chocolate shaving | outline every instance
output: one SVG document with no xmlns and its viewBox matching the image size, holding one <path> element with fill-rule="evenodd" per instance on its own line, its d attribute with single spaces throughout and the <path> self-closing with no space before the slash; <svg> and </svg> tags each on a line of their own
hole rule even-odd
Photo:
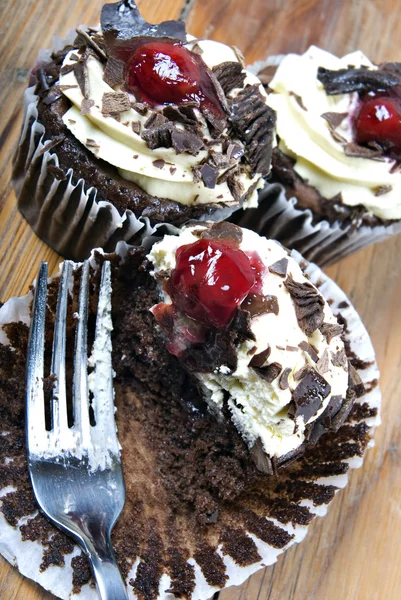
<svg viewBox="0 0 401 600">
<path fill-rule="evenodd" d="M 245 156 L 251 168 L 252 175 L 259 173 L 263 176 L 267 176 L 270 170 L 273 137 L 276 120 L 275 112 L 266 104 L 265 100 L 260 91 L 258 85 L 247 85 L 230 103 L 231 112 L 230 121 L 232 129 L 237 136 L 245 145 Z"/>
<path fill-rule="evenodd" d="M 173 127 L 171 131 L 171 136 L 172 144 L 177 154 L 184 153 L 188 153 L 192 155 L 196 155 L 205 147 L 201 139 L 196 133 L 185 130 L 180 129 Z M 217 173 L 216 176 L 217 179 Z"/>
<path fill-rule="evenodd" d="M 254 445 L 250 450 L 250 454 L 257 469 L 262 472 L 268 475 L 273 475 L 273 471 L 272 467 L 271 462 L 264 449 L 262 441 L 260 437 L 258 437 Z"/>
<path fill-rule="evenodd" d="M 319 357 L 312 345 L 305 341 L 303 341 L 299 343 L 299 348 L 304 351 L 311 357 L 313 361 L 317 363 L 319 359 Z"/>
<path fill-rule="evenodd" d="M 344 145 L 344 152 L 346 156 L 351 157 L 363 158 L 381 161 L 384 161 L 385 159 L 383 156 L 381 151 L 375 150 L 358 144 L 354 142 L 351 142 Z"/>
<path fill-rule="evenodd" d="M 298 381 L 302 379 L 307 373 L 310 367 L 310 366 L 306 364 L 294 373 L 293 377 L 294 381 Z"/>
<path fill-rule="evenodd" d="M 355 393 L 356 397 L 360 397 L 364 395 L 365 391 L 365 387 L 363 383 L 361 378 L 356 370 L 350 362 L 348 366 L 349 372 L 349 385 Z"/>
<path fill-rule="evenodd" d="M 316 368 L 319 373 L 322 377 L 325 373 L 329 371 L 329 353 L 327 348 L 326 347 L 322 356 L 318 361 L 316 367 Z"/>
<path fill-rule="evenodd" d="M 110 56 L 107 60 L 104 70 L 103 79 L 109 86 L 113 88 L 117 86 L 122 85 L 124 81 L 124 73 L 125 67 L 123 62 Z"/>
<path fill-rule="evenodd" d="M 205 164 L 200 167 L 201 178 L 206 188 L 210 189 L 214 189 L 216 185 L 217 175 L 218 174 L 216 169 L 207 164 Z"/>
<path fill-rule="evenodd" d="M 377 197 L 384 195 L 392 191 L 393 187 L 390 185 L 382 185 L 375 188 L 374 195 Z"/>
<path fill-rule="evenodd" d="M 226 96 L 235 88 L 243 88 L 246 74 L 239 62 L 226 61 L 216 66 L 212 69 Z"/>
<path fill-rule="evenodd" d="M 288 344 L 285 348 L 286 351 L 295 352 L 296 352 L 300 349 L 299 348 L 294 346 L 289 345 Z"/>
<path fill-rule="evenodd" d="M 348 113 L 326 112 L 321 115 L 321 117 L 327 121 L 329 125 L 332 129 L 336 129 L 348 115 Z"/>
<path fill-rule="evenodd" d="M 162 159 L 157 159 L 159 160 L 152 161 L 153 166 L 159 169 L 162 169 L 164 167 L 165 163 L 166 162 Z"/>
<path fill-rule="evenodd" d="M 132 108 L 142 116 L 144 116 L 146 115 L 148 111 L 148 107 L 143 103 L 137 102 L 135 102 L 131 104 Z"/>
<path fill-rule="evenodd" d="M 102 114 L 105 116 L 112 116 L 114 117 L 122 112 L 130 110 L 131 106 L 128 94 L 124 92 L 107 92 L 103 94 L 102 101 Z"/>
<path fill-rule="evenodd" d="M 344 368 L 346 371 L 348 363 L 346 355 L 344 349 L 342 349 L 335 353 L 331 352 L 331 359 L 332 363 L 335 367 L 339 367 Z"/>
<path fill-rule="evenodd" d="M 354 390 L 348 389 L 345 400 L 344 400 L 342 405 L 340 409 L 336 415 L 332 418 L 331 425 L 331 430 L 336 431 L 343 425 L 349 414 L 354 404 L 356 395 Z"/>
<path fill-rule="evenodd" d="M 277 261 L 268 267 L 269 271 L 280 276 L 286 277 L 288 265 L 288 260 L 287 258 L 283 258 L 278 261 Z"/>
<path fill-rule="evenodd" d="M 98 143 L 94 140 L 92 138 L 88 138 L 86 139 L 86 143 L 85 145 L 89 147 L 95 148 L 99 148 L 100 147 Z"/>
<path fill-rule="evenodd" d="M 314 286 L 308 282 L 302 283 L 296 281 L 289 275 L 284 282 L 284 284 L 291 296 L 295 307 L 296 316 L 300 327 L 309 338 L 323 323 L 324 315 L 324 300 Z"/>
<path fill-rule="evenodd" d="M 146 129 L 142 132 L 141 136 L 145 141 L 150 149 L 155 149 L 160 147 L 164 147 L 168 148 L 173 147 L 178 155 L 185 152 L 196 156 L 204 146 L 202 141 L 196 133 L 185 130 L 179 129 L 171 122 L 165 122 L 157 126 L 148 126 L 149 120 L 145 125 Z M 163 114 L 158 116 L 165 120 Z"/>
<path fill-rule="evenodd" d="M 288 389 L 289 385 L 288 380 L 289 375 L 291 372 L 291 368 L 286 368 L 281 374 L 279 380 L 279 388 L 282 390 Z"/>
<path fill-rule="evenodd" d="M 60 72 L 61 75 L 65 75 L 73 71 L 74 71 L 74 64 L 69 64 L 61 67 Z M 41 70 L 43 73 L 43 69 L 39 69 L 38 73 L 40 77 Z M 47 82 L 46 83 L 47 88 L 46 86 L 44 89 L 48 89 Z M 41 80 L 42 85 L 43 87 L 43 84 Z"/>
<path fill-rule="evenodd" d="M 289 91 L 289 95 L 293 97 L 295 97 L 294 98 L 299 106 L 300 106 L 302 110 L 307 111 L 307 109 L 303 103 L 302 97 L 293 92 L 294 91 Z"/>
<path fill-rule="evenodd" d="M 372 91 L 384 91 L 400 84 L 399 78 L 385 72 L 378 70 L 372 70 L 365 67 L 355 68 L 351 66 L 346 69 L 329 70 L 319 66 L 317 74 L 318 80 L 322 83 L 327 94 L 332 95 L 342 94 L 355 92 L 364 93 Z"/>
<path fill-rule="evenodd" d="M 252 367 L 260 377 L 269 383 L 272 383 L 280 374 L 283 366 L 276 362 L 275 362 L 263 367 Z"/>
<path fill-rule="evenodd" d="M 222 239 L 229 240 L 235 242 L 238 246 L 242 243 L 243 234 L 242 229 L 238 226 L 234 224 L 230 223 L 226 221 L 221 221 L 213 224 L 210 228 L 206 229 L 201 233 L 200 237 L 206 239 Z"/>
<path fill-rule="evenodd" d="M 141 122 L 139 121 L 134 121 L 130 123 L 132 124 L 131 125 L 132 131 L 138 135 L 141 133 Z"/>
<path fill-rule="evenodd" d="M 94 101 L 91 99 L 84 98 L 82 101 L 81 106 L 81 114 L 84 115 L 88 114 L 90 113 L 90 109 L 95 105 Z"/>
<path fill-rule="evenodd" d="M 279 312 L 279 306 L 278 301 L 276 296 L 272 295 L 265 295 L 253 293 L 250 293 L 241 304 L 241 308 L 249 312 L 252 316 L 256 316 L 264 314 L 272 313 L 278 316 Z"/>
<path fill-rule="evenodd" d="M 305 423 L 309 421 L 321 407 L 325 398 L 331 393 L 331 387 L 327 381 L 313 368 L 309 368 L 305 375 L 292 393 L 293 400 L 291 404 L 288 412 L 295 417 L 302 416 Z"/>
<path fill-rule="evenodd" d="M 328 344 L 330 344 L 331 340 L 335 337 L 342 334 L 343 330 L 343 326 L 339 324 L 326 323 L 322 323 L 322 324 L 319 328 L 320 331 L 325 338 Z"/>
<path fill-rule="evenodd" d="M 88 33 L 82 29 L 78 28 L 77 27 L 76 32 L 78 33 L 78 37 L 73 44 L 79 47 L 85 44 L 91 47 L 102 61 L 106 61 L 107 57 L 104 51 Z M 83 43 L 80 43 L 80 38 L 82 39 Z"/>
<path fill-rule="evenodd" d="M 151 114 L 144 124 L 144 129 L 156 129 L 161 126 L 167 123 L 167 120 L 165 116 L 158 112 L 155 111 L 151 113 Z"/>
<path fill-rule="evenodd" d="M 74 63 L 73 68 L 74 74 L 84 98 L 88 97 L 89 90 L 88 79 L 87 69 L 85 60 L 85 56 L 83 56 L 82 60 Z"/>
<path fill-rule="evenodd" d="M 197 118 L 193 108 L 185 106 L 181 107 L 177 106 L 169 105 L 163 108 L 163 114 L 169 121 L 178 122 L 185 125 L 189 125 L 194 126 L 197 122 Z"/>
<path fill-rule="evenodd" d="M 263 366 L 270 355 L 271 353 L 271 349 L 269 345 L 265 350 L 253 356 L 252 360 L 250 361 L 249 366 L 254 367 L 259 367 L 257 368 L 263 367 Z"/>
</svg>

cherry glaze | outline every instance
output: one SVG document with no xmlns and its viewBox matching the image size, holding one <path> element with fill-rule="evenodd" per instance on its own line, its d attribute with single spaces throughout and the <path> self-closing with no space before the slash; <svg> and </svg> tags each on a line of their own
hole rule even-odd
<svg viewBox="0 0 401 600">
<path fill-rule="evenodd" d="M 128 91 L 132 91 L 144 101 L 152 106 L 167 104 L 179 104 L 194 103 L 205 106 L 217 114 L 222 114 L 222 109 L 214 89 L 205 64 L 197 54 L 188 50 L 183 46 L 162 41 L 146 42 L 137 48 L 127 66 L 126 73 L 126 87 Z"/>
<path fill-rule="evenodd" d="M 401 99 L 399 98 L 384 96 L 377 96 L 375 97 L 368 97 L 362 101 L 361 105 L 354 117 L 353 121 L 355 136 L 355 141 L 360 144 L 365 144 L 369 142 L 374 142 L 381 143 L 392 146 L 397 149 L 401 149 Z"/>
<path fill-rule="evenodd" d="M 185 315 L 207 326 L 223 328 L 231 321 L 237 308 L 257 283 L 258 264 L 252 265 L 250 258 L 233 244 L 228 241 L 209 239 L 202 239 L 194 243 L 180 247 L 176 254 L 176 266 L 171 275 L 167 290 L 175 306 Z"/>
</svg>

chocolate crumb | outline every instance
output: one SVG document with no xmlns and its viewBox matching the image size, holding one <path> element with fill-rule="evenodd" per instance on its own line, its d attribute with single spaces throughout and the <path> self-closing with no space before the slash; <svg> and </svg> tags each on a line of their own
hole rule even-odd
<svg viewBox="0 0 401 600">
<path fill-rule="evenodd" d="M 287 258 L 283 258 L 278 261 L 277 261 L 268 267 L 269 271 L 280 276 L 285 277 L 286 277 L 287 273 L 288 264 L 288 260 Z"/>
<path fill-rule="evenodd" d="M 289 375 L 291 372 L 291 368 L 285 368 L 283 372 L 281 374 L 279 380 L 279 388 L 283 390 L 288 389 L 289 385 L 288 380 Z"/>
<path fill-rule="evenodd" d="M 159 169 L 162 169 L 164 167 L 165 163 L 166 162 L 162 159 L 157 159 L 159 160 L 152 161 L 153 166 Z"/>
</svg>

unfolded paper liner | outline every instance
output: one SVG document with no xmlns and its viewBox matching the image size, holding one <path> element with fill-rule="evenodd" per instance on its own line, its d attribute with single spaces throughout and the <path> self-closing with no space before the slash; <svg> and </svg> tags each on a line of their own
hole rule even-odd
<svg viewBox="0 0 401 600">
<path fill-rule="evenodd" d="M 373 446 L 372 436 L 375 428 L 380 422 L 379 412 L 381 400 L 380 390 L 376 385 L 379 374 L 372 345 L 367 332 L 357 313 L 339 287 L 322 272 L 316 265 L 307 263 L 297 252 L 293 251 L 292 255 L 305 270 L 312 282 L 318 287 L 325 298 L 330 301 L 334 314 L 341 314 L 346 323 L 345 337 L 353 354 L 364 362 L 364 368 L 359 369 L 359 374 L 367 388 L 366 394 L 357 400 L 360 404 L 365 403 L 372 409 L 377 409 L 376 416 L 358 420 L 367 424 L 370 440 L 367 447 Z M 43 548 L 40 543 L 22 540 L 19 526 L 26 522 L 26 517 L 13 528 L 0 512 L 0 553 L 25 576 L 35 581 L 61 599 L 96 600 L 97 594 L 93 587 L 85 585 L 77 595 L 72 593 L 72 572 L 71 561 L 73 557 L 79 554 L 78 548 L 65 557 L 65 565 L 61 567 L 51 567 L 41 572 L 40 568 Z M 263 541 L 253 533 L 246 532 L 256 545 L 261 560 L 246 567 L 241 567 L 229 556 L 223 553 L 221 544 L 216 551 L 223 559 L 228 579 L 225 587 L 242 584 L 248 577 L 261 568 L 274 564 L 279 555 L 295 543 L 302 542 L 308 530 L 308 525 L 285 523 L 269 517 L 268 521 L 293 536 L 289 543 L 279 549 Z M 1 329 L 2 325 L 20 320 L 29 325 L 29 308 L 32 298 L 31 293 L 21 298 L 12 298 L 0 308 L 0 343 L 8 343 L 5 333 Z M 194 567 L 195 577 L 195 588 L 191 596 L 192 600 L 207 600 L 219 589 L 208 584 L 197 561 L 191 556 L 187 562 Z M 335 486 L 336 492 L 347 485 L 348 478 L 347 474 L 343 474 L 312 480 L 324 489 L 329 486 Z M 314 516 L 324 516 L 328 510 L 325 501 L 314 504 L 311 500 L 299 499 L 297 504 L 308 508 Z M 161 577 L 159 587 L 159 600 L 173 600 L 174 596 L 169 592 L 171 581 L 169 576 L 165 572 Z M 356 453 L 348 458 L 336 461 L 335 464 L 347 462 L 350 468 L 359 468 L 362 464 L 363 458 Z M 124 243 L 120 242 L 117 247 L 117 254 L 124 258 L 130 248 Z M 135 577 L 139 562 L 137 558 L 131 569 L 126 581 Z M 129 598 L 136 598 L 132 586 L 127 585 Z M 8 487 L 0 490 L 0 498 L 14 489 Z M 96 266 L 92 254 L 92 265 Z"/>
<path fill-rule="evenodd" d="M 387 239 L 401 231 L 401 219 L 386 225 L 352 227 L 351 225 L 344 227 L 337 223 L 333 223 L 323 220 L 317 223 L 313 223 L 313 214 L 311 210 L 297 208 L 295 197 L 287 198 L 285 188 L 279 183 L 268 184 L 259 194 L 259 208 L 238 212 L 234 217 L 236 224 L 251 229 L 268 238 L 278 240 L 288 248 L 295 249 L 303 255 L 307 260 L 312 261 L 321 266 L 328 266 L 349 255 L 370 245 Z M 247 68 L 256 75 L 264 68 L 278 66 L 285 55 L 279 55 L 270 57 L 264 61 L 259 61 Z"/>
<path fill-rule="evenodd" d="M 137 216 L 128 208 L 122 215 L 110 201 L 98 199 L 98 189 L 88 186 L 84 179 L 76 176 L 72 168 L 68 169 L 65 180 L 60 181 L 51 172 L 51 167 L 60 167 L 54 140 L 45 140 L 45 128 L 38 120 L 38 97 L 34 92 L 34 86 L 25 90 L 24 105 L 24 118 L 21 136 L 14 164 L 13 182 L 17 197 L 19 209 L 37 235 L 62 256 L 77 261 L 83 260 L 89 256 L 92 249 L 100 247 L 107 252 L 113 252 L 119 240 L 132 244 L 137 244 L 154 230 L 151 226 L 147 217 Z M 52 53 L 61 50 L 68 44 L 72 44 L 76 36 L 76 31 L 69 31 L 65 40 L 54 36 L 51 50 L 41 50 L 39 54 L 37 64 L 43 64 L 49 61 Z M 238 207 L 223 205 L 211 214 L 207 214 L 199 220 L 221 221 L 229 217 Z"/>
</svg>

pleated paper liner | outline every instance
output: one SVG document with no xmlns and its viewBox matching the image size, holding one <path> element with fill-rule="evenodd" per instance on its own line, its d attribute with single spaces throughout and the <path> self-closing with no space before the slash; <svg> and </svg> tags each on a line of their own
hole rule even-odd
<svg viewBox="0 0 401 600">
<path fill-rule="evenodd" d="M 193 509 L 183 503 L 172 512 L 165 489 L 151 476 L 154 454 L 142 453 L 135 441 L 141 433 L 140 423 L 125 401 L 131 391 L 121 389 L 118 376 L 115 381 L 118 425 L 128 492 L 125 510 L 117 526 L 114 542 L 126 579 L 130 597 L 144 600 L 188 597 L 194 600 L 205 600 L 222 588 L 241 584 L 254 572 L 275 562 L 278 556 L 294 544 L 303 541 L 313 518 L 325 515 L 329 504 L 347 483 L 349 470 L 361 466 L 365 452 L 373 443 L 374 428 L 379 424 L 380 392 L 377 382 L 379 376 L 374 351 L 365 327 L 344 293 L 315 264 L 307 264 L 297 252 L 293 256 L 302 266 L 345 325 L 345 341 L 348 355 L 365 384 L 366 393 L 357 400 L 346 422 L 337 433 L 324 434 L 315 446 L 310 446 L 303 457 L 279 471 L 278 476 L 265 477 L 256 486 L 245 490 L 234 502 L 221 502 L 217 523 L 195 527 L 192 518 Z M 51 525 L 44 526 L 33 499 L 26 467 L 24 440 L 24 424 L 14 417 L 13 399 L 7 397 L 7 377 L 0 385 L 0 413 L 7 414 L 11 411 L 9 418 L 0 420 L 0 499 L 0 552 L 24 575 L 62 599 L 96 600 L 96 590 L 88 583 L 89 569 L 79 549 Z M 12 298 L 0 310 L 0 325 L 20 321 L 28 325 L 32 294 L 22 298 Z M 21 340 L 8 327 L 1 334 L 0 342 L 17 347 Z M 120 241 L 116 251 L 125 260 L 131 249 Z M 13 352 L 13 364 L 19 361 L 22 374 L 21 347 Z M 153 416 L 146 412 L 142 417 L 148 419 Z M 0 351 L 5 354 L 8 350 L 0 346 Z"/>
<path fill-rule="evenodd" d="M 236 212 L 232 220 L 239 225 L 253 230 L 269 239 L 276 239 L 288 248 L 298 250 L 307 260 L 312 261 L 322 267 L 330 265 L 347 256 L 370 245 L 387 239 L 401 231 L 401 220 L 395 221 L 391 224 L 372 227 L 363 225 L 355 229 L 350 225 L 344 227 L 338 223 L 330 223 L 324 220 L 313 224 L 313 213 L 308 209 L 299 209 L 295 198 L 288 198 L 284 187 L 277 183 L 268 184 L 259 194 L 259 207 Z"/>
</svg>

